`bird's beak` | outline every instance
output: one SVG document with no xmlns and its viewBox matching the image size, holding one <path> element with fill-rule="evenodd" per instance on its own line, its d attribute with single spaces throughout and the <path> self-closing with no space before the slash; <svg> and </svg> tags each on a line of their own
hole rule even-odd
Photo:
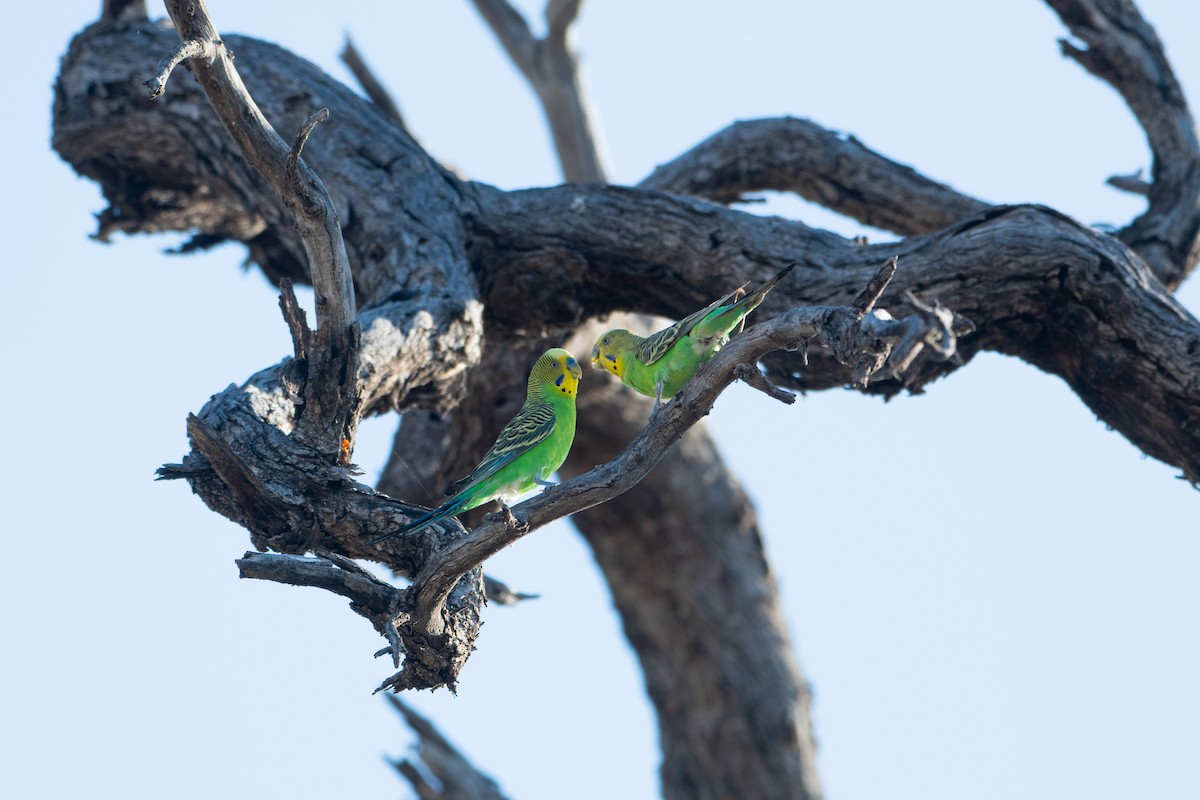
<svg viewBox="0 0 1200 800">
<path fill-rule="evenodd" d="M 598 367 L 599 365 L 600 356 L 599 341 L 593 347 L 591 356 L 591 360 L 592 364 Z"/>
<path fill-rule="evenodd" d="M 582 374 L 582 369 L 578 363 L 572 359 L 568 364 L 568 369 L 577 382 L 581 380 Z"/>
</svg>

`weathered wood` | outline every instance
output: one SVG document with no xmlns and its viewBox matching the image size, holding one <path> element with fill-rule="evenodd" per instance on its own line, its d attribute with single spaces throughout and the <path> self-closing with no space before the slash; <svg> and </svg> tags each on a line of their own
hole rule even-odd
<svg viewBox="0 0 1200 800">
<path fill-rule="evenodd" d="M 770 190 L 791 192 L 865 224 L 907 236 L 941 229 L 987 208 L 988 203 L 969 197 L 868 149 L 858 139 L 826 129 L 808 120 L 786 117 L 735 122 L 667 164 L 661 165 L 639 185 L 645 188 L 697 196 L 725 204 L 737 202 L 751 192 Z"/>
<path fill-rule="evenodd" d="M 1062 52 L 1115 89 L 1130 107 L 1145 133 L 1153 156 L 1147 210 L 1116 235 L 1142 256 L 1162 283 L 1173 290 L 1191 272 L 1200 256 L 1196 238 L 1200 229 L 1200 212 L 1196 200 L 1200 192 L 1200 143 L 1186 99 L 1155 31 L 1130 0 L 1046 0 L 1074 36 L 1086 46 L 1082 48 L 1064 38 L 1059 41 Z"/>
</svg>

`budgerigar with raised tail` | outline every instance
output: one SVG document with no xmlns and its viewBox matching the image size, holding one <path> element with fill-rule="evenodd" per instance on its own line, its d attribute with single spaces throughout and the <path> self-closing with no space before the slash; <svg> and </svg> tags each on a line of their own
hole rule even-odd
<svg viewBox="0 0 1200 800">
<path fill-rule="evenodd" d="M 730 335 L 743 329 L 747 315 L 759 305 L 767 293 L 795 267 L 794 263 L 784 268 L 758 288 L 743 297 L 744 286 L 728 294 L 671 326 L 648 337 L 642 337 L 623 329 L 610 330 L 599 337 L 593 348 L 591 360 L 593 364 L 614 374 L 625 384 L 641 394 L 655 398 L 655 408 L 678 392 L 703 364 L 712 358 L 729 340 Z"/>
<path fill-rule="evenodd" d="M 528 379 L 526 399 L 517 414 L 502 430 L 496 442 L 476 468 L 466 477 L 454 483 L 446 492 L 454 494 L 447 502 L 394 531 L 372 540 L 370 545 L 422 528 L 479 506 L 494 499 L 511 500 L 540 485 L 547 487 L 549 478 L 564 462 L 573 441 L 576 425 L 575 399 L 582 373 L 578 362 L 564 349 L 554 348 L 541 355 L 533 366 Z"/>
</svg>

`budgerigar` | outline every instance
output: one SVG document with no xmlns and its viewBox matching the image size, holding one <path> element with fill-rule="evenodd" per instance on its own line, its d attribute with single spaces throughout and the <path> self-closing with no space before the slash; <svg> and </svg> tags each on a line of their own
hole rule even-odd
<svg viewBox="0 0 1200 800">
<path fill-rule="evenodd" d="M 554 348 L 541 355 L 533 366 L 528 379 L 527 397 L 517 414 L 502 430 L 496 442 L 481 462 L 469 475 L 453 484 L 446 492 L 455 492 L 448 501 L 400 528 L 369 542 L 374 544 L 395 536 L 414 531 L 474 508 L 494 499 L 510 500 L 540 485 L 551 485 L 546 481 L 564 462 L 573 441 L 576 425 L 575 399 L 582 372 L 576 360 L 564 349 Z"/>
<path fill-rule="evenodd" d="M 761 286 L 742 298 L 744 286 L 663 330 L 644 338 L 624 329 L 614 329 L 603 334 L 594 345 L 591 359 L 593 364 L 614 374 L 625 384 L 640 393 L 656 399 L 655 408 L 678 392 L 703 363 L 711 359 L 728 341 L 731 334 L 741 330 L 749 313 L 760 304 L 765 296 L 796 264 L 790 264 Z"/>
</svg>

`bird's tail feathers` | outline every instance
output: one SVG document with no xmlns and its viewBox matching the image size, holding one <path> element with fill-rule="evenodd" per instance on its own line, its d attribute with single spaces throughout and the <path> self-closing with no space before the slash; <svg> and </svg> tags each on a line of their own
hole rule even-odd
<svg viewBox="0 0 1200 800">
<path fill-rule="evenodd" d="M 764 283 L 753 291 L 724 308 L 721 312 L 710 319 L 706 319 L 696 328 L 701 334 L 715 330 L 728 331 L 735 335 L 744 329 L 746 316 L 760 304 L 768 292 L 795 267 L 795 261 L 785 267 Z"/>
<path fill-rule="evenodd" d="M 467 503 L 467 498 L 460 496 L 456 496 L 446 503 L 418 517 L 412 521 L 390 532 L 367 542 L 372 546 L 388 539 L 418 530 L 463 512 Z"/>
<path fill-rule="evenodd" d="M 792 262 L 779 271 L 775 275 L 753 291 L 740 300 L 736 305 L 744 309 L 748 313 L 759 305 L 762 301 L 767 293 L 795 267 L 796 263 Z"/>
</svg>

